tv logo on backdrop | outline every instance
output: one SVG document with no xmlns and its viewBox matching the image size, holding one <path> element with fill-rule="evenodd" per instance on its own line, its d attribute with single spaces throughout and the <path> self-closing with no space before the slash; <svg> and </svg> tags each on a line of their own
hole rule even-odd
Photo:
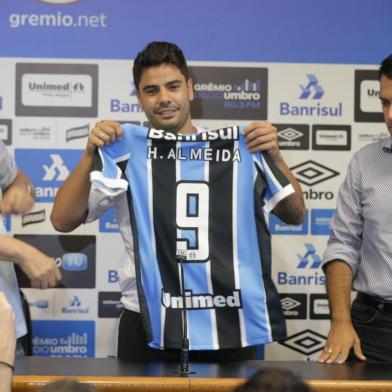
<svg viewBox="0 0 392 392">
<path fill-rule="evenodd" d="M 325 285 L 325 276 L 320 271 L 322 260 L 313 244 L 309 243 L 304 244 L 305 249 L 301 253 L 297 254 L 296 268 L 295 272 L 291 274 L 286 271 L 278 271 L 276 281 L 278 285 L 291 286 L 320 286 Z"/>
<path fill-rule="evenodd" d="M 33 356 L 74 357 L 94 357 L 95 353 L 95 321 L 73 321 L 32 320 L 32 334 Z"/>
<path fill-rule="evenodd" d="M 0 140 L 2 140 L 5 145 L 11 145 L 12 143 L 12 120 L 10 119 L 0 119 Z"/>
<path fill-rule="evenodd" d="M 15 149 L 15 157 L 17 166 L 31 178 L 36 187 L 36 202 L 52 202 L 60 186 L 74 168 L 79 160 L 83 150 L 63 150 Z"/>
<path fill-rule="evenodd" d="M 347 151 L 351 149 L 351 126 L 341 125 L 312 125 L 312 150 L 322 150 Z"/>
<path fill-rule="evenodd" d="M 299 182 L 309 187 L 317 185 L 323 182 L 333 178 L 339 175 L 340 173 L 333 169 L 312 160 L 309 160 L 294 166 L 290 168 L 292 172 Z M 305 199 L 310 200 L 332 200 L 334 197 L 334 193 L 331 191 L 317 191 L 311 188 L 309 190 L 303 192 Z"/>
<path fill-rule="evenodd" d="M 267 68 L 215 67 L 190 67 L 191 76 L 194 83 L 194 99 L 191 103 L 192 118 L 215 119 L 223 118 L 227 119 L 246 120 L 250 118 L 257 119 L 267 119 L 268 73 Z"/>
<path fill-rule="evenodd" d="M 85 117 L 97 117 L 98 75 L 98 66 L 94 64 L 55 64 L 33 63 L 16 63 L 16 86 L 15 115 L 20 116 Z"/>
<path fill-rule="evenodd" d="M 15 237 L 37 248 L 52 257 L 57 266 L 61 268 L 62 278 L 59 287 L 72 288 L 95 288 L 96 254 L 96 240 L 95 236 L 79 235 L 15 235 Z M 18 279 L 21 287 L 31 287 L 30 281 L 20 268 L 17 269 Z"/>
<path fill-rule="evenodd" d="M 355 70 L 355 95 L 354 118 L 355 122 L 384 122 L 384 117 L 383 115 L 379 97 L 380 89 L 380 84 L 378 78 L 378 70 Z"/>
<path fill-rule="evenodd" d="M 322 105 L 320 101 L 325 98 L 325 91 L 316 75 L 314 74 L 306 74 L 304 82 L 298 84 L 298 102 L 292 103 L 288 101 L 280 102 L 279 111 L 280 115 L 285 116 L 329 117 L 342 117 L 343 113 L 343 103 L 339 102 L 333 105 Z M 309 104 L 304 104 L 305 100 Z"/>
</svg>

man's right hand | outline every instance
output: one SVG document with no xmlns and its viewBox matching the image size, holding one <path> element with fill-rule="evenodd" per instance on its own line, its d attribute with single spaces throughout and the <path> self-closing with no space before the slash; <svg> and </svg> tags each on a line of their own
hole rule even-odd
<svg viewBox="0 0 392 392">
<path fill-rule="evenodd" d="M 108 120 L 104 120 L 96 123 L 94 128 L 91 131 L 88 138 L 87 147 L 87 152 L 92 155 L 98 147 L 103 147 L 113 142 L 122 138 L 122 130 L 121 125 L 119 122 Z"/>
<path fill-rule="evenodd" d="M 33 247 L 28 246 L 28 249 L 24 252 L 22 259 L 17 263 L 31 281 L 31 287 L 36 288 L 44 289 L 56 286 L 61 279 L 61 273 L 59 269 L 56 265 L 53 259 Z"/>
<path fill-rule="evenodd" d="M 325 346 L 321 354 L 318 359 L 318 363 L 338 363 L 340 364 L 345 362 L 352 347 L 354 351 L 354 353 L 359 360 L 364 361 L 366 360 L 361 348 L 360 340 L 351 322 L 347 321 L 345 322 L 332 322 L 331 326 Z"/>
</svg>

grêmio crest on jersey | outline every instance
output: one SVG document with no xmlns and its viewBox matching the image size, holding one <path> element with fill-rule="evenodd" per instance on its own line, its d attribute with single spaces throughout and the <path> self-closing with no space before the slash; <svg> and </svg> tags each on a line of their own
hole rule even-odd
<svg viewBox="0 0 392 392">
<path fill-rule="evenodd" d="M 91 178 L 103 192 L 113 197 L 126 192 L 134 246 L 132 258 L 135 264 L 139 303 L 150 346 L 154 348 L 180 348 L 182 339 L 182 308 L 187 308 L 188 336 L 191 350 L 206 350 L 234 348 L 267 343 L 285 337 L 285 326 L 278 295 L 271 278 L 271 245 L 265 217 L 279 201 L 294 192 L 292 185 L 267 156 L 260 153 L 249 154 L 241 126 L 181 135 L 123 123 L 123 138 L 100 150 Z M 184 281 L 180 279 L 179 254 L 183 257 Z M 123 237 L 129 231 L 121 229 Z"/>
</svg>

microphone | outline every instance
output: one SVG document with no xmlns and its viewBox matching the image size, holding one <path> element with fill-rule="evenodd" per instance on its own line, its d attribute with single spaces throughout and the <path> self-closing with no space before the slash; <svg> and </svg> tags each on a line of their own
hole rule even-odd
<svg viewBox="0 0 392 392">
<path fill-rule="evenodd" d="M 184 263 L 187 259 L 186 250 L 177 250 L 176 259 L 180 266 L 180 291 L 183 302 L 182 311 L 182 339 L 180 357 L 180 363 L 179 370 L 175 371 L 174 373 L 184 376 L 195 373 L 194 371 L 189 371 L 189 344 L 187 322 L 187 316 L 186 301 L 184 283 Z"/>
</svg>

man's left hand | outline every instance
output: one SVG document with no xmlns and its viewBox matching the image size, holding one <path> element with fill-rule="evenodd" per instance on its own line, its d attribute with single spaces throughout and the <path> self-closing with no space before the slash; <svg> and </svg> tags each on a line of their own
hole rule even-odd
<svg viewBox="0 0 392 392">
<path fill-rule="evenodd" d="M 277 132 L 277 128 L 273 126 L 270 122 L 264 121 L 259 121 L 257 122 L 253 122 L 244 128 L 245 139 L 248 145 L 249 152 L 259 152 L 263 151 L 267 152 L 271 159 L 276 159 L 279 154 L 279 150 Z"/>
<path fill-rule="evenodd" d="M 14 183 L 6 190 L 0 203 L 0 207 L 2 215 L 13 214 L 22 214 L 30 211 L 34 204 L 34 198 L 28 190 L 27 186 L 23 183 Z"/>
</svg>

